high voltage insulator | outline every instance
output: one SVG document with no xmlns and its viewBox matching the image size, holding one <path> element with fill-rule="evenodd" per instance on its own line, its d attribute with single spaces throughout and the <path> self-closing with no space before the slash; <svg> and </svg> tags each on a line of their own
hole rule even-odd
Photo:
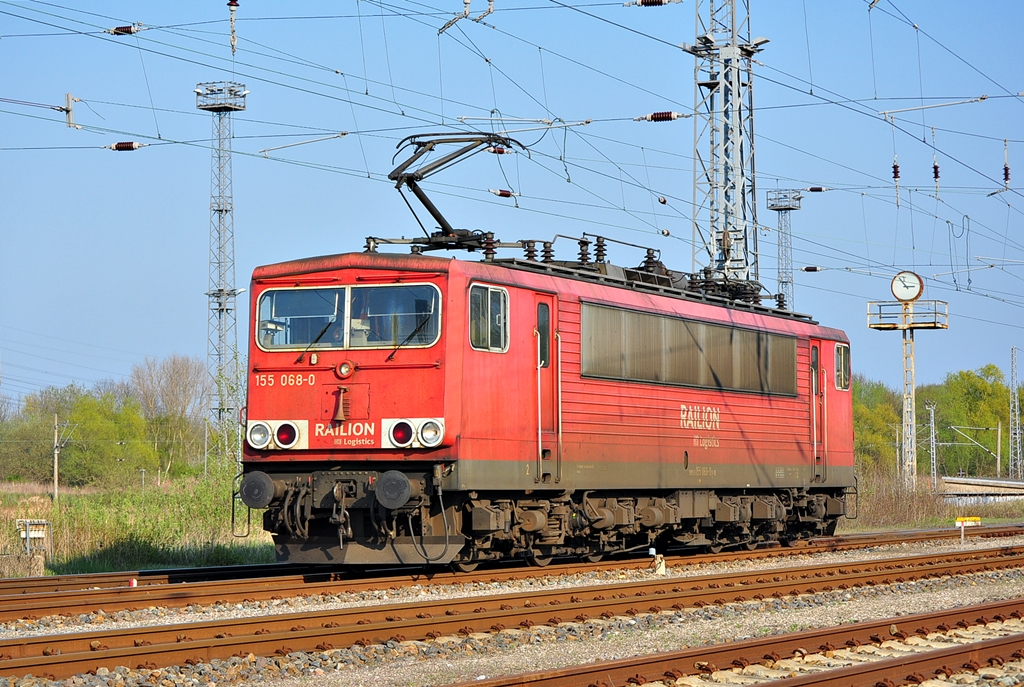
<svg viewBox="0 0 1024 687">
<path fill-rule="evenodd" d="M 663 112 L 656 112 L 634 118 L 633 121 L 643 121 L 656 122 L 673 121 L 682 118 L 688 118 L 693 115 L 669 111 Z"/>
<path fill-rule="evenodd" d="M 1010 180 L 1010 168 L 1008 162 L 1008 140 L 1004 139 L 1004 162 L 1003 173 L 1004 187 L 1008 188 Z"/>
<path fill-rule="evenodd" d="M 664 6 L 671 3 L 679 3 L 683 0 L 632 0 L 623 4 L 626 7 L 632 6 L 647 7 Z"/>
<path fill-rule="evenodd" d="M 937 183 L 940 178 L 940 171 L 938 163 L 933 163 L 933 178 Z"/>
<path fill-rule="evenodd" d="M 147 144 L 138 142 L 118 142 L 104 147 L 118 152 L 130 151 L 134 151 L 151 144 Z"/>
<path fill-rule="evenodd" d="M 660 204 L 665 205 L 667 204 L 667 199 L 663 196 L 659 196 L 658 201 Z"/>
<path fill-rule="evenodd" d="M 892 168 L 892 176 L 894 181 L 898 181 L 900 177 L 899 167 L 898 163 L 893 163 Z"/>
<path fill-rule="evenodd" d="M 512 149 L 501 146 L 490 146 L 483 149 L 487 152 L 495 154 L 513 154 L 514 152 Z"/>
<path fill-rule="evenodd" d="M 490 192 L 495 195 L 503 198 L 516 197 L 521 194 L 514 192 L 510 190 L 502 189 L 489 189 L 489 193 Z"/>
<path fill-rule="evenodd" d="M 108 29 L 104 32 L 114 35 L 130 35 L 138 33 L 142 28 L 141 24 L 136 23 L 136 24 L 115 27 L 111 29 Z"/>
<path fill-rule="evenodd" d="M 226 3 L 230 13 L 230 45 L 233 57 L 235 55 L 237 46 L 237 38 L 235 29 L 236 21 L 236 11 L 239 6 L 238 0 L 230 0 Z"/>
</svg>

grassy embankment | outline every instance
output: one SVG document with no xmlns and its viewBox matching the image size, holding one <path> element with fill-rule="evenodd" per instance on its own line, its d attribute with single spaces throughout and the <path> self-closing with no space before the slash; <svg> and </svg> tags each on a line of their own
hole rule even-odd
<svg viewBox="0 0 1024 687">
<path fill-rule="evenodd" d="M 230 529 L 230 475 L 220 475 L 202 479 L 182 479 L 159 486 L 148 484 L 144 492 L 134 487 L 117 490 L 63 490 L 56 506 L 51 501 L 47 485 L 0 484 L 0 551 L 15 552 L 21 550 L 14 526 L 17 518 L 45 519 L 53 523 L 55 555 L 46 568 L 53 574 L 274 562 L 274 553 L 269 537 L 261 529 L 257 512 L 249 538 L 233 538 Z M 956 507 L 927 492 L 922 479 L 922 490 L 909 497 L 903 494 L 893 478 L 877 474 L 860 476 L 859 518 L 842 522 L 840 532 L 952 526 L 958 515 L 981 516 L 984 523 L 1024 521 L 1024 502 Z M 245 509 L 238 510 L 243 519 Z"/>
<path fill-rule="evenodd" d="M 61 490 L 56 506 L 51 500 L 48 489 L 43 485 L 5 484 L 0 487 L 0 551 L 19 552 L 22 545 L 16 534 L 15 520 L 21 518 L 47 520 L 52 523 L 54 539 L 54 559 L 47 562 L 47 571 L 56 574 L 274 562 L 274 555 L 269 536 L 262 532 L 259 513 L 255 513 L 251 535 L 245 539 L 232 537 L 230 514 L 230 475 L 219 475 L 206 478 L 181 479 L 158 486 L 147 484 L 144 492 L 134 486 L 118 490 Z M 239 507 L 240 526 L 244 526 L 245 508 Z"/>
<path fill-rule="evenodd" d="M 948 503 L 940 496 L 930 493 L 927 478 L 922 476 L 918 477 L 918 490 L 910 495 L 905 494 L 894 476 L 879 472 L 859 475 L 859 516 L 854 520 L 845 519 L 840 522 L 839 532 L 946 527 L 953 527 L 958 516 L 977 516 L 982 518 L 982 524 L 994 524 L 1014 522 L 1024 522 L 1024 500 L 997 502 L 983 504 L 959 505 Z"/>
</svg>

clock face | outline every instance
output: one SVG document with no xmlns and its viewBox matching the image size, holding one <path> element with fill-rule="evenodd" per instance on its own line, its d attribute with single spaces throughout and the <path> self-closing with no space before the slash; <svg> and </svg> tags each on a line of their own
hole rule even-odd
<svg viewBox="0 0 1024 687">
<path fill-rule="evenodd" d="M 895 298 L 903 302 L 911 302 L 917 300 L 922 295 L 923 289 L 923 279 L 918 275 L 909 271 L 903 271 L 896 275 L 893 280 L 891 286 L 891 290 Z"/>
</svg>

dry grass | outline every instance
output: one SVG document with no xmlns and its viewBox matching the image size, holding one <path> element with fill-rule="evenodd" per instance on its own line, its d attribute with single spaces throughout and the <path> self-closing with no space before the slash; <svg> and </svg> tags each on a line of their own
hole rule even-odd
<svg viewBox="0 0 1024 687">
<path fill-rule="evenodd" d="M 159 487 L 147 485 L 146 490 L 116 490 L 62 491 L 55 505 L 43 485 L 20 485 L 18 490 L 6 489 L 0 492 L 0 550 L 18 551 L 22 545 L 15 527 L 15 519 L 47 520 L 52 523 L 54 558 L 48 562 L 48 570 L 59 573 L 92 572 L 154 568 L 274 562 L 274 556 L 269 537 L 256 526 L 252 536 L 242 540 L 232 536 L 230 517 L 231 475 L 218 475 L 203 479 L 190 478 L 167 483 Z M 245 508 L 239 512 L 244 519 Z"/>
<path fill-rule="evenodd" d="M 905 493 L 896 477 L 881 470 L 859 475 L 859 512 L 857 520 L 841 520 L 841 529 L 845 531 L 904 529 L 947 526 L 953 526 L 957 517 L 966 516 L 980 516 L 986 521 L 1024 521 L 1024 501 L 995 502 L 986 504 L 961 505 L 949 502 L 940 495 L 931 493 L 925 480 L 920 480 L 917 490 L 910 494 Z"/>
</svg>

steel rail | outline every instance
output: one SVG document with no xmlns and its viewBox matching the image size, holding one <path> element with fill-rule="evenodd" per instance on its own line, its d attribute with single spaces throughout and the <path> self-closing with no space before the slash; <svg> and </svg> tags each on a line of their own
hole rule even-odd
<svg viewBox="0 0 1024 687">
<path fill-rule="evenodd" d="M 649 558 L 613 558 L 600 563 L 555 563 L 543 569 L 497 567 L 470 573 L 453 573 L 441 570 L 427 571 L 420 569 L 396 577 L 394 568 L 387 570 L 357 570 L 328 566 L 302 566 L 291 564 L 248 565 L 207 568 L 129 571 L 124 572 L 0 579 L 0 596 L 128 587 L 133 579 L 137 587 L 270 577 L 282 578 L 304 576 L 312 580 L 324 575 L 334 575 L 337 580 L 356 579 L 379 580 L 378 584 L 414 584 L 428 581 L 437 583 L 483 581 L 514 576 L 542 576 L 614 569 L 635 569 L 649 566 Z M 959 528 L 848 534 L 796 542 L 792 547 L 769 546 L 750 551 L 730 551 L 717 554 L 688 554 L 667 556 L 668 565 L 685 565 L 809 554 L 824 551 L 851 550 L 890 543 L 917 542 L 960 538 Z M 1024 525 L 998 525 L 967 528 L 965 537 L 990 538 L 1024 535 Z"/>
<path fill-rule="evenodd" d="M 490 582 L 539 576 L 534 568 L 475 573 L 471 575 L 453 573 L 419 574 L 354 580 L 337 573 L 331 573 L 192 583 L 179 585 L 162 585 L 44 592 L 36 594 L 10 594 L 0 596 L 0 623 L 23 619 L 32 620 L 46 615 L 88 613 L 101 608 L 106 612 L 152 606 L 177 607 L 198 604 L 237 603 L 288 597 L 378 590 L 426 583 L 433 584 L 465 583 L 474 581 Z M 1013 548 L 1004 547 L 943 555 L 939 557 L 974 557 L 990 551 L 1014 552 Z M 649 567 L 647 559 L 626 564 L 606 564 L 613 569 L 641 569 Z M 936 556 L 922 555 L 891 559 L 902 561 L 899 565 L 909 566 L 918 560 L 932 560 Z M 801 566 L 796 570 L 819 571 L 825 576 L 835 564 L 827 563 L 815 566 Z M 570 565 L 572 572 L 594 571 L 594 564 L 579 564 Z M 869 560 L 850 564 L 846 567 L 873 565 L 877 562 Z M 765 576 L 765 571 L 747 573 L 750 579 Z M 565 572 L 565 568 L 548 573 Z"/>
<path fill-rule="evenodd" d="M 545 589 L 493 596 L 383 605 L 197 623 L 0 640 L 0 674 L 56 675 L 58 680 L 101 667 L 151 665 L 229 657 L 241 651 L 267 655 L 406 639 L 500 631 L 504 628 L 586 621 L 593 617 L 633 616 L 644 613 L 659 613 L 707 605 L 783 596 L 947 575 L 962 571 L 991 570 L 1024 565 L 1024 546 L 1013 550 L 991 549 L 969 555 L 919 557 L 915 565 L 900 559 L 866 562 L 837 570 L 828 565 L 767 571 L 768 580 L 751 573 L 693 578 L 656 579 L 569 589 Z"/>
<path fill-rule="evenodd" d="M 457 683 L 448 687 L 573 687 L 636 684 L 664 680 L 670 684 L 682 676 L 714 672 L 720 669 L 778 660 L 784 657 L 805 654 L 811 651 L 830 651 L 838 647 L 853 646 L 943 631 L 955 626 L 968 627 L 1007 617 L 1020 617 L 1024 612 L 1024 598 L 943 611 L 892 618 L 852 625 L 818 629 L 784 635 L 647 655 L 519 675 Z M 975 665 L 987 663 L 991 659 L 1003 659 L 1021 647 L 1024 637 L 1020 634 L 998 639 L 978 641 L 950 649 L 941 649 L 801 676 L 770 681 L 771 687 L 793 687 L 809 685 L 842 685 L 846 687 L 875 687 L 881 684 L 901 684 L 912 681 L 921 682 L 924 675 L 934 675 L 950 666 L 973 661 Z"/>
</svg>

